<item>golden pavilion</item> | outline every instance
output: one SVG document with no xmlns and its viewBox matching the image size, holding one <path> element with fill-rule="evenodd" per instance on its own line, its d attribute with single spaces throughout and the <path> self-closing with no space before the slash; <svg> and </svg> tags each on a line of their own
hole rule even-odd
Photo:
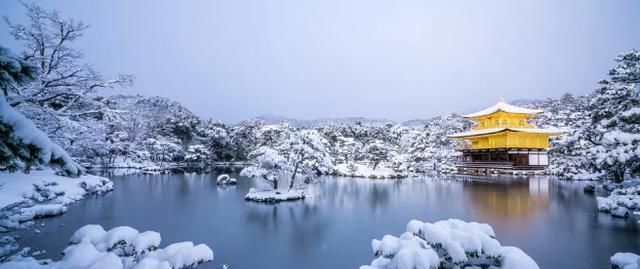
<svg viewBox="0 0 640 269">
<path fill-rule="evenodd" d="M 459 172 L 505 172 L 522 170 L 527 171 L 543 171 L 549 163 L 547 152 L 549 145 L 549 140 L 551 136 L 559 135 L 563 131 L 556 129 L 543 129 L 535 127 L 529 120 L 534 116 L 543 112 L 542 110 L 523 108 L 501 101 L 492 106 L 477 112 L 465 115 L 464 117 L 474 121 L 475 125 L 469 131 L 450 135 L 449 137 L 466 141 L 460 151 L 457 164 Z"/>
</svg>

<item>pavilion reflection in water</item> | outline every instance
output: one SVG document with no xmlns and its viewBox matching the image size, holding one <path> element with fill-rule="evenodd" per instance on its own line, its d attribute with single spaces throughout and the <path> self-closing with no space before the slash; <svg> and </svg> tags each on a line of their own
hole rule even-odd
<svg viewBox="0 0 640 269">
<path fill-rule="evenodd" d="M 491 178 L 489 182 L 476 181 L 471 184 L 465 186 L 464 194 L 471 200 L 470 204 L 476 214 L 483 219 L 497 221 L 524 223 L 537 214 L 547 211 L 549 207 L 549 179 L 546 177 L 532 177 L 528 178 Z"/>
</svg>

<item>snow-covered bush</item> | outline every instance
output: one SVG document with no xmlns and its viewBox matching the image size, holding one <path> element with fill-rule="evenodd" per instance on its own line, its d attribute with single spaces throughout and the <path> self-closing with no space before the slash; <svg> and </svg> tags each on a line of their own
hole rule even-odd
<svg viewBox="0 0 640 269">
<path fill-rule="evenodd" d="M 610 214 L 615 217 L 627 217 L 630 215 L 630 211 L 640 211 L 640 186 L 636 186 L 632 186 L 613 190 L 608 197 L 597 197 L 597 202 L 598 210 L 602 212 L 606 212 Z"/>
<path fill-rule="evenodd" d="M 226 174 L 222 174 L 217 177 L 217 182 L 216 180 L 217 185 L 235 185 L 237 182 L 238 181 L 234 178 L 232 178 L 228 175 Z"/>
<path fill-rule="evenodd" d="M 487 224 L 472 222 L 466 222 L 455 219 L 446 220 L 430 223 L 413 220 L 408 223 L 406 232 L 399 237 L 386 235 L 380 240 L 374 239 L 371 244 L 375 258 L 370 265 L 361 266 L 360 269 L 409 269 L 422 268 L 426 269 L 465 268 L 488 268 L 535 269 L 539 268 L 533 259 L 516 247 L 503 246 L 496 240 L 493 229 Z"/>
<path fill-rule="evenodd" d="M 60 268 L 73 269 L 95 268 L 116 269 L 142 269 L 146 268 L 163 269 L 186 269 L 195 268 L 202 263 L 212 261 L 214 257 L 213 251 L 205 244 L 195 245 L 191 242 L 174 243 L 164 248 L 160 248 L 161 237 L 159 233 L 153 231 L 139 232 L 135 229 L 127 226 L 118 226 L 106 232 L 101 225 L 86 225 L 77 230 L 71 237 L 69 246 L 65 248 L 63 252 L 64 256 L 60 261 L 38 260 L 20 253 L 10 257 L 0 265 L 1 269 L 25 268 L 52 269 Z"/>
</svg>

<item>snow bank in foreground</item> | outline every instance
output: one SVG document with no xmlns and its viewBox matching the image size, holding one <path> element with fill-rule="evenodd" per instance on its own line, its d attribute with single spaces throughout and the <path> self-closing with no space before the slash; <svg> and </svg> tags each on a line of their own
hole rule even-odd
<svg viewBox="0 0 640 269">
<path fill-rule="evenodd" d="M 304 190 L 294 189 L 288 191 L 276 190 L 258 190 L 254 188 L 251 188 L 245 197 L 245 200 L 250 201 L 260 202 L 267 203 L 276 203 L 285 201 L 289 201 L 300 200 L 305 199 L 305 195 Z"/>
<path fill-rule="evenodd" d="M 109 179 L 90 175 L 83 175 L 79 177 L 72 178 L 56 175 L 54 170 L 33 170 L 28 174 L 20 173 L 0 172 L 0 232 L 28 226 L 33 219 L 57 215 L 66 212 L 66 205 L 81 199 L 86 195 L 107 193 L 113 189 L 113 184 Z"/>
<path fill-rule="evenodd" d="M 360 269 L 374 269 L 455 268 L 465 268 L 469 267 L 478 268 L 529 269 L 539 269 L 535 261 L 519 249 L 515 247 L 502 246 L 496 239 L 492 227 L 487 224 L 463 221 L 455 219 L 451 219 L 433 223 L 429 223 L 413 220 L 408 223 L 406 232 L 399 237 L 385 235 L 381 240 L 373 239 L 372 246 L 375 258 L 370 265 L 361 266 Z"/>
<path fill-rule="evenodd" d="M 408 177 L 408 174 L 404 172 L 396 172 L 392 169 L 381 165 L 374 170 L 370 167 L 366 165 L 353 163 L 346 164 L 339 164 L 334 167 L 334 173 L 339 176 L 368 178 L 377 179 L 404 178 Z"/>
<path fill-rule="evenodd" d="M 222 174 L 217 177 L 217 185 L 235 185 L 237 182 L 235 178 L 231 178 L 229 175 L 225 174 Z"/>
<path fill-rule="evenodd" d="M 148 231 L 140 233 L 135 229 L 127 226 L 122 226 L 106 231 L 99 225 L 86 225 L 75 232 L 71 238 L 69 246 L 63 250 L 64 257 L 60 261 L 38 260 L 28 256 L 23 252 L 10 257 L 2 264 L 0 264 L 0 269 L 13 269 L 17 268 L 32 269 L 56 269 L 60 268 L 71 269 L 82 269 L 87 268 L 96 269 L 100 268 L 109 269 L 179 269 L 196 268 L 200 263 L 212 261 L 214 257 L 213 251 L 205 244 L 195 245 L 191 242 L 184 242 L 172 244 L 163 249 L 159 248 L 161 238 L 159 233 L 152 231 Z"/>
<path fill-rule="evenodd" d="M 610 214 L 615 217 L 627 217 L 630 215 L 629 211 L 636 211 L 640 210 L 640 186 L 635 185 L 637 186 L 633 186 L 614 190 L 608 197 L 597 197 L 597 202 L 598 210 L 602 212 L 606 212 Z"/>
<path fill-rule="evenodd" d="M 610 258 L 612 269 L 639 269 L 640 267 L 640 256 L 637 255 L 632 253 L 616 253 L 615 255 Z"/>
</svg>

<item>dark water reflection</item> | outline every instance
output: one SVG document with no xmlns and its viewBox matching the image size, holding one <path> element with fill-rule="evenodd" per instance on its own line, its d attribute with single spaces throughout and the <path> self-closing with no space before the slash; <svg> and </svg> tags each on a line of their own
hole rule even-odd
<svg viewBox="0 0 640 269">
<path fill-rule="evenodd" d="M 415 218 L 427 221 L 455 218 L 490 223 L 502 244 L 518 246 L 531 255 L 542 268 L 608 268 L 608 259 L 614 252 L 623 251 L 640 252 L 640 230 L 635 220 L 620 220 L 595 212 L 595 198 L 582 193 L 581 184 L 554 180 L 543 177 L 522 178 L 478 177 L 459 177 L 454 179 L 421 178 L 398 181 L 375 181 L 364 179 L 325 178 L 322 184 L 311 185 L 308 190 L 314 197 L 301 202 L 284 203 L 274 206 L 245 202 L 242 197 L 254 184 L 253 180 L 241 178 L 236 187 L 220 187 L 215 184 L 216 175 L 138 175 L 113 177 L 116 190 L 100 198 L 90 198 L 72 205 L 66 215 L 37 222 L 40 235 L 31 230 L 19 232 L 22 245 L 48 250 L 41 258 L 58 258 L 74 230 L 85 224 L 96 223 L 108 228 L 119 225 L 129 225 L 141 230 L 155 230 L 162 234 L 163 245 L 173 242 L 189 240 L 210 245 L 216 254 L 215 262 L 203 268 L 215 268 L 224 262 L 235 268 L 356 268 L 371 261 L 370 240 L 388 234 L 396 235 L 403 232 L 408 221 Z"/>
</svg>

